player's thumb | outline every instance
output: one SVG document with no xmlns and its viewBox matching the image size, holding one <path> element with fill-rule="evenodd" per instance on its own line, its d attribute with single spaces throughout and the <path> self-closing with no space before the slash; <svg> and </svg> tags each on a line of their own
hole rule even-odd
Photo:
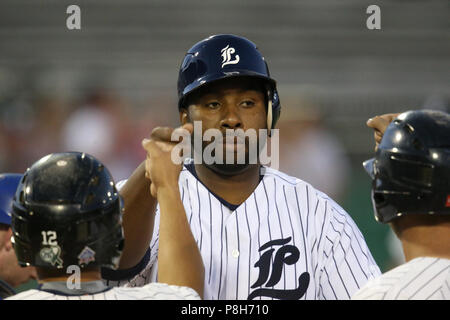
<svg viewBox="0 0 450 320">
<path fill-rule="evenodd" d="M 194 130 L 194 127 L 192 123 L 187 123 L 182 126 L 183 129 L 188 131 L 190 135 L 191 134 L 192 134 Z"/>
</svg>

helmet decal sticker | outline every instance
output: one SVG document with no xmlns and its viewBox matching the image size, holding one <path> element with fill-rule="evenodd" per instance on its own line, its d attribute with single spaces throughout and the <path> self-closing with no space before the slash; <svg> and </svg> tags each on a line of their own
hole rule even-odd
<svg viewBox="0 0 450 320">
<path fill-rule="evenodd" d="M 87 246 L 84 247 L 84 248 L 78 256 L 79 261 L 79 265 L 85 265 L 89 263 L 90 262 L 95 261 L 95 251 L 90 248 Z"/>
<path fill-rule="evenodd" d="M 49 247 L 45 247 L 40 250 L 39 255 L 44 262 L 49 263 L 53 266 L 55 266 L 61 269 L 63 265 L 63 261 L 60 256 L 61 254 L 61 248 L 57 245 Z"/>
</svg>

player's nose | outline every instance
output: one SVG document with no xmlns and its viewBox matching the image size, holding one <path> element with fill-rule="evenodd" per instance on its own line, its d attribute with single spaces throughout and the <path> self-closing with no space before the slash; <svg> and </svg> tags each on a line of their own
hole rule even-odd
<svg viewBox="0 0 450 320">
<path fill-rule="evenodd" d="M 238 108 L 232 107 L 234 106 L 230 106 L 226 108 L 225 108 L 223 117 L 220 123 L 221 128 L 226 130 L 227 129 L 234 129 L 232 130 L 239 129 L 243 129 L 243 125 L 237 109 Z"/>
</svg>

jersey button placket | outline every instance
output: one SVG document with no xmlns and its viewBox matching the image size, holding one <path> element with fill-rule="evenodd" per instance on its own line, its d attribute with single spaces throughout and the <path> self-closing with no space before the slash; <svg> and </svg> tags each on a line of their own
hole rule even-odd
<svg viewBox="0 0 450 320">
<path fill-rule="evenodd" d="M 236 220 L 235 216 L 236 212 L 233 212 L 231 216 L 227 220 L 225 225 L 225 229 L 227 233 L 227 255 L 226 259 L 227 263 L 227 272 L 226 279 L 227 277 L 226 285 L 227 297 L 234 297 L 236 294 L 236 288 L 238 284 L 236 282 L 238 271 L 237 269 L 239 257 L 237 228 L 236 224 Z"/>
</svg>

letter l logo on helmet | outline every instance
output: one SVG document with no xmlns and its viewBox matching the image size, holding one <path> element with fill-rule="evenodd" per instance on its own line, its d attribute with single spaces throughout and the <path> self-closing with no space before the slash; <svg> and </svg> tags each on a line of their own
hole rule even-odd
<svg viewBox="0 0 450 320">
<path fill-rule="evenodd" d="M 222 49 L 221 50 L 222 54 L 221 54 L 223 59 L 222 64 L 222 69 L 225 65 L 232 64 L 236 64 L 238 63 L 240 59 L 239 55 L 236 54 L 235 56 L 235 60 L 231 60 L 231 55 L 235 53 L 235 49 L 233 47 L 229 47 L 229 45 L 228 45 Z"/>
</svg>

